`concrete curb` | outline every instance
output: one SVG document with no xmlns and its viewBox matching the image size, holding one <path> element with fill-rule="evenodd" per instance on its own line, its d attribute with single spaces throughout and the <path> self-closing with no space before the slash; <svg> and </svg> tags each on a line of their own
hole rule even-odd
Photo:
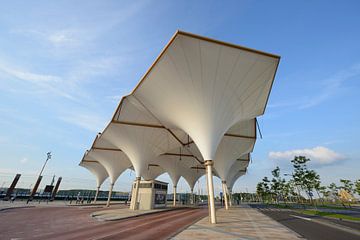
<svg viewBox="0 0 360 240">
<path fill-rule="evenodd" d="M 14 209 L 19 209 L 30 208 L 34 208 L 37 206 L 21 206 L 17 207 L 11 207 L 1 208 L 0 211 L 2 211 Z"/>
</svg>

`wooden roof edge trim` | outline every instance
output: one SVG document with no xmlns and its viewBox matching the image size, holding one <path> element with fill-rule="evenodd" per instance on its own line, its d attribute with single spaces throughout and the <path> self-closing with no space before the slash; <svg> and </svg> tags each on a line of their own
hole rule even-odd
<svg viewBox="0 0 360 240">
<path fill-rule="evenodd" d="M 269 99 L 273 86 L 275 79 L 276 74 L 278 70 L 278 68 L 280 61 L 278 61 L 276 67 L 275 72 L 274 70 L 274 75 L 273 75 L 271 84 L 266 100 L 264 107 L 264 108 L 261 115 L 263 115 L 265 113 L 266 107 L 268 103 Z"/>
<path fill-rule="evenodd" d="M 115 118 L 117 114 L 120 115 L 121 108 L 124 100 L 132 94 L 128 94 L 128 95 L 123 96 L 120 101 L 116 109 L 115 108 L 115 112 L 113 114 L 112 120 L 115 120 Z"/>
<path fill-rule="evenodd" d="M 152 64 L 141 78 L 139 82 L 135 87 L 131 93 L 132 94 L 136 93 L 135 92 L 140 86 L 149 74 L 156 64 L 161 58 L 164 54 L 171 44 L 175 39 L 177 36 L 179 32 L 179 30 L 177 30 L 173 35 L 166 45 L 165 46 L 161 51 L 160 53 Z"/>
<path fill-rule="evenodd" d="M 235 159 L 238 161 L 247 161 L 247 162 L 251 160 L 249 159 Z"/>
<path fill-rule="evenodd" d="M 246 51 L 254 53 L 263 55 L 265 56 L 274 58 L 279 59 L 281 58 L 281 56 L 274 54 L 258 50 L 252 48 L 246 47 L 239 45 L 215 39 L 191 33 L 179 30 L 178 29 L 177 34 L 179 34 L 203 40 L 210 42 L 219 44 L 230 47 Z"/>
<path fill-rule="evenodd" d="M 191 167 L 191 169 L 207 169 L 204 167 Z"/>
<path fill-rule="evenodd" d="M 225 133 L 224 136 L 235 137 L 241 138 L 252 139 L 256 139 L 256 136 L 248 136 L 235 134 Z"/>
<path fill-rule="evenodd" d="M 100 163 L 98 161 L 94 160 L 82 160 L 82 162 L 89 163 Z"/>
<path fill-rule="evenodd" d="M 190 154 L 186 154 L 172 153 L 164 153 L 160 155 L 176 156 L 178 156 L 191 157 L 195 158 L 195 156 Z"/>
<path fill-rule="evenodd" d="M 165 127 L 165 128 L 178 142 L 183 146 L 185 146 L 183 142 L 176 136 L 176 134 L 169 129 Z"/>
<path fill-rule="evenodd" d="M 282 58 L 278 55 L 277 55 L 261 51 L 246 47 L 214 39 L 187 32 L 179 30 L 177 30 L 165 46 L 152 64 L 141 78 L 137 85 L 135 87 L 130 94 L 134 94 L 136 91 L 141 85 L 146 78 L 150 73 L 155 66 L 159 61 L 171 44 L 176 38 L 178 35 L 182 35 L 191 37 L 206 41 L 215 43 L 230 47 L 236 48 L 242 50 L 274 58 L 278 59 Z"/>
<path fill-rule="evenodd" d="M 120 149 L 112 148 L 98 147 L 92 147 L 92 149 L 97 150 L 112 151 L 118 151 L 122 152 L 122 150 Z"/>
<path fill-rule="evenodd" d="M 158 128 L 167 129 L 164 126 L 160 125 L 149 124 L 143 123 L 132 122 L 124 121 L 112 120 L 111 123 L 118 124 L 127 125 L 136 126 L 147 127 L 154 128 Z"/>
<path fill-rule="evenodd" d="M 148 166 L 160 167 L 160 165 L 156 164 L 148 164 Z"/>
<path fill-rule="evenodd" d="M 96 141 L 99 136 L 108 129 L 110 125 L 115 119 L 117 112 L 121 110 L 121 107 L 125 98 L 129 96 L 130 94 L 123 96 L 120 101 L 118 105 L 113 114 L 113 116 L 110 121 L 105 127 L 102 132 L 99 132 L 96 137 L 91 147 L 92 148 L 93 148 Z"/>
<path fill-rule="evenodd" d="M 194 143 L 194 141 L 192 139 L 190 142 L 184 143 L 184 146 L 190 145 Z"/>
</svg>

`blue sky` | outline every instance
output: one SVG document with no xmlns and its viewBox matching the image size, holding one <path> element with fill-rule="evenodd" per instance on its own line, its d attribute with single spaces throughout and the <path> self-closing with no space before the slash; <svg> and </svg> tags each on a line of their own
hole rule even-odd
<svg viewBox="0 0 360 240">
<path fill-rule="evenodd" d="M 239 180 L 235 186 L 236 191 L 254 191 L 257 182 L 279 164 L 285 173 L 290 171 L 290 158 L 295 154 L 306 154 L 314 160 L 311 166 L 320 172 L 324 185 L 341 178 L 358 179 L 360 166 L 359 130 L 360 82 L 360 5 L 357 1 L 306 1 L 177 1 L 39 1 L 33 2 L 10 1 L 2 3 L 0 19 L 0 185 L 18 172 L 25 174 L 21 183 L 25 186 L 32 183 L 46 157 L 46 151 L 53 151 L 53 158 L 46 167 L 45 175 L 64 176 L 64 187 L 92 187 L 95 183 L 89 172 L 77 166 L 84 152 L 91 144 L 96 133 L 102 130 L 110 118 L 121 96 L 130 92 L 173 34 L 178 29 L 281 55 L 281 61 L 265 115 L 259 119 L 263 137 L 257 142 L 248 174 Z M 127 191 L 134 176 L 132 172 L 125 172 L 119 179 L 114 189 Z M 183 181 L 179 186 L 185 191 L 189 189 Z M 165 175 L 162 180 L 170 181 Z"/>
</svg>

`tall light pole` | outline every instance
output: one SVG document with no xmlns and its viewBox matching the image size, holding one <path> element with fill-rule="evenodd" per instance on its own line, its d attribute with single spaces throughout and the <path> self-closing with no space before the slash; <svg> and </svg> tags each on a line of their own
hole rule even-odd
<svg viewBox="0 0 360 240">
<path fill-rule="evenodd" d="M 52 156 L 51 157 L 51 152 L 47 152 L 47 157 L 45 161 L 44 165 L 43 165 L 36 182 L 27 202 L 31 201 L 36 193 L 37 190 L 39 186 L 42 179 L 42 173 L 47 163 L 51 158 Z"/>
<path fill-rule="evenodd" d="M 48 161 L 49 160 L 50 160 L 52 156 L 51 157 L 51 152 L 47 152 L 47 158 L 39 174 L 39 178 L 40 177 Z"/>
</svg>

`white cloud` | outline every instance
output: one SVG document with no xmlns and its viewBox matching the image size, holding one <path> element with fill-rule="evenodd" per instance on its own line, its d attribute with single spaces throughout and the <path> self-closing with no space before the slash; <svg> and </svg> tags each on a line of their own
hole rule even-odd
<svg viewBox="0 0 360 240">
<path fill-rule="evenodd" d="M 356 65 L 344 70 L 337 73 L 333 76 L 329 78 L 322 81 L 322 90 L 319 92 L 314 96 L 306 100 L 300 107 L 301 108 L 299 109 L 312 107 L 320 104 L 328 99 L 337 93 L 337 92 L 345 81 L 356 76 L 360 76 L 360 64 L 356 64 Z"/>
<path fill-rule="evenodd" d="M 270 108 L 287 108 L 296 107 L 299 109 L 305 109 L 309 108 L 314 107 L 326 101 L 338 93 L 343 86 L 344 82 L 345 82 L 352 78 L 360 76 L 360 64 L 357 64 L 336 73 L 334 75 L 322 80 L 315 82 L 320 82 L 319 90 L 313 95 L 305 96 L 301 96 L 298 100 L 288 99 L 286 101 L 282 101 L 273 103 L 269 103 L 267 107 Z"/>
<path fill-rule="evenodd" d="M 55 94 L 58 96 L 64 97 L 72 100 L 76 100 L 76 97 L 69 93 L 69 87 L 67 90 L 65 85 L 64 87 L 64 82 L 63 78 L 55 75 L 43 74 L 36 73 L 7 65 L 0 62 L 0 72 L 12 78 L 15 78 L 24 82 L 32 84 L 32 86 L 36 86 L 40 90 L 42 90 L 44 94 L 48 93 Z"/>
<path fill-rule="evenodd" d="M 61 81 L 61 78 L 57 76 L 42 74 L 38 74 L 22 70 L 13 68 L 2 64 L 0 64 L 0 71 L 12 76 L 13 76 L 19 79 L 30 82 L 35 83 L 55 82 L 56 83 Z"/>
<path fill-rule="evenodd" d="M 322 165 L 330 164 L 335 162 L 341 160 L 345 159 L 345 156 L 330 149 L 322 146 L 316 146 L 318 147 L 304 149 L 300 149 L 284 151 L 273 152 L 273 151 L 269 153 L 269 158 L 272 159 L 282 159 L 291 160 L 296 156 L 305 156 L 311 159 L 311 162 L 314 163 Z"/>
<path fill-rule="evenodd" d="M 60 46 L 69 45 L 73 45 L 77 43 L 78 42 L 76 36 L 76 31 L 72 30 L 61 30 L 59 31 L 53 32 L 49 34 L 48 33 L 47 39 L 50 43 L 57 47 Z"/>
<path fill-rule="evenodd" d="M 25 157 L 21 159 L 20 162 L 20 163 L 24 164 L 28 162 L 28 158 Z"/>
<path fill-rule="evenodd" d="M 105 126 L 106 122 L 106 120 L 96 115 L 84 113 L 71 113 L 64 116 L 58 118 L 62 120 L 73 125 L 75 125 L 87 130 L 98 133 L 96 132 L 102 131 Z"/>
</svg>

